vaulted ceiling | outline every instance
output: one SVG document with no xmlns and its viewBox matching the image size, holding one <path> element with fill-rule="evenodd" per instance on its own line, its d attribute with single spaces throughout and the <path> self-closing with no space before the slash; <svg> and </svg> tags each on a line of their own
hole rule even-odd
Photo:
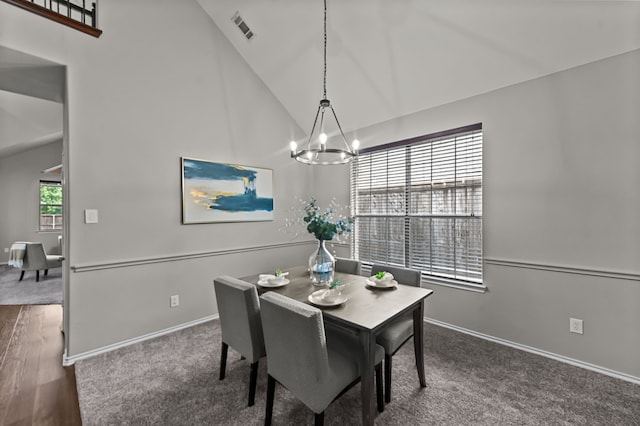
<svg viewBox="0 0 640 426">
<path fill-rule="evenodd" d="M 328 0 L 327 97 L 332 101 L 344 130 L 352 130 L 538 77 L 640 48 L 640 1 L 591 0 Z M 305 132 L 309 131 L 323 91 L 323 0 L 197 0 L 212 20 Z M 3 92 L 6 88 L 0 87 L 0 156 L 15 152 L 19 145 L 31 147 L 58 137 L 61 131 L 61 106 L 47 79 L 65 71 L 63 67 L 0 47 L 0 72 L 5 82 L 21 73 L 26 65 L 36 70 L 36 80 L 46 95 L 36 98 L 22 90 L 18 94 Z M 249 41 L 231 19 L 237 12 L 256 36 Z"/>
<path fill-rule="evenodd" d="M 640 1 L 522 0 L 328 0 L 328 53 L 327 96 L 332 102 L 345 130 L 351 130 L 531 79 L 640 48 Z M 322 91 L 323 0 L 198 0 L 202 7 L 303 129 L 309 132 Z M 237 11 L 255 36 L 249 41 L 231 19 Z"/>
<path fill-rule="evenodd" d="M 0 158 L 62 139 L 63 105 L 65 82 L 65 67 L 0 45 Z"/>
</svg>

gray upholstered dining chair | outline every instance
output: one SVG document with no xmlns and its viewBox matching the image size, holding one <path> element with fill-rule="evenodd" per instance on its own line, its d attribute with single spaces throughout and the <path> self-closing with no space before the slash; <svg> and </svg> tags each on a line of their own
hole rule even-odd
<svg viewBox="0 0 640 426">
<path fill-rule="evenodd" d="M 340 272 L 357 275 L 360 275 L 361 269 L 361 264 L 359 260 L 353 259 L 344 258 L 336 257 L 335 271 Z"/>
<path fill-rule="evenodd" d="M 274 292 L 269 292 L 261 295 L 261 309 L 265 342 L 267 353 L 267 370 L 268 374 L 265 425 L 271 424 L 276 382 L 280 383 L 314 412 L 316 425 L 322 425 L 324 421 L 324 412 L 330 403 L 352 386 L 359 382 L 362 371 L 362 349 L 358 340 L 344 333 L 325 331 L 322 310 Z M 375 357 L 376 371 L 376 387 L 378 410 L 383 412 L 382 377 L 381 362 L 384 355 L 384 349 L 377 345 Z"/>
<path fill-rule="evenodd" d="M 225 377 L 227 354 L 229 346 L 235 350 L 251 364 L 248 406 L 254 405 L 259 361 L 266 354 L 265 350 L 261 320 L 260 307 L 256 286 L 241 280 L 227 276 L 220 276 L 214 280 L 214 287 L 219 313 L 222 335 L 222 342 L 219 379 L 223 381 Z"/>
<path fill-rule="evenodd" d="M 377 343 L 385 348 L 385 402 L 388 403 L 391 399 L 391 382 L 392 360 L 393 355 L 413 336 L 413 312 L 405 313 L 383 329 L 377 338 Z M 412 269 L 397 267 L 381 264 L 373 264 L 371 271 L 371 275 L 384 271 L 389 272 L 393 275 L 395 280 L 399 283 L 416 287 L 420 287 L 421 279 L 421 275 L 420 271 Z"/>
<path fill-rule="evenodd" d="M 47 255 L 41 242 L 25 242 L 25 252 L 21 269 L 22 269 L 19 281 L 23 279 L 25 271 L 36 271 L 36 282 L 38 282 L 40 277 L 40 270 L 44 270 L 44 275 L 47 275 L 49 269 L 62 266 L 63 257 L 59 255 Z"/>
</svg>

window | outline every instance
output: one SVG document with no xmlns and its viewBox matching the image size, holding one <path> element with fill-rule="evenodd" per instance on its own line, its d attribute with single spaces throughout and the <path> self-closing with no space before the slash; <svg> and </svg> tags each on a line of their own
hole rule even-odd
<svg viewBox="0 0 640 426">
<path fill-rule="evenodd" d="M 40 207 L 39 220 L 39 227 L 40 231 L 46 231 L 61 230 L 63 221 L 62 210 L 62 186 L 60 182 L 52 181 L 40 181 L 39 202 Z"/>
<path fill-rule="evenodd" d="M 417 269 L 425 275 L 448 284 L 477 287 L 482 285 L 482 125 L 476 124 L 453 130 L 361 150 L 351 166 L 351 203 L 355 224 L 353 233 L 352 256 L 366 263 L 383 263 Z"/>
</svg>

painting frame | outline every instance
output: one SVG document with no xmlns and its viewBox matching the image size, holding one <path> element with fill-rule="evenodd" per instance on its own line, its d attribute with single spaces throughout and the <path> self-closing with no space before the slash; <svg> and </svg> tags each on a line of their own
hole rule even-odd
<svg viewBox="0 0 640 426">
<path fill-rule="evenodd" d="M 182 224 L 193 224 L 274 221 L 273 173 L 272 169 L 206 160 L 182 156 L 180 160 L 181 168 Z"/>
</svg>

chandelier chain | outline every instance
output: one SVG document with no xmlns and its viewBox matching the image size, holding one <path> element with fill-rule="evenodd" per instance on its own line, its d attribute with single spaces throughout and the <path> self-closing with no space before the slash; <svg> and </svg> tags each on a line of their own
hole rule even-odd
<svg viewBox="0 0 640 426">
<path fill-rule="evenodd" d="M 327 0 L 324 0 L 323 43 L 323 98 L 319 104 L 311 131 L 308 138 L 306 149 L 298 149 L 296 141 L 291 141 L 290 145 L 291 151 L 291 157 L 302 163 L 314 165 L 345 164 L 358 155 L 357 150 L 358 141 L 354 140 L 353 145 L 349 146 L 333 107 L 327 98 Z M 345 148 L 335 147 L 327 147 L 329 141 L 325 132 L 324 125 L 325 118 L 333 119 L 334 123 L 337 128 L 337 137 L 334 142 L 341 139 Z M 318 128 L 317 140 L 314 144 L 314 135 L 316 135 L 316 128 Z M 325 117 L 326 110 L 330 110 L 330 114 Z"/>
<path fill-rule="evenodd" d="M 326 95 L 327 89 L 326 90 L 327 69 L 327 0 L 324 0 L 324 62 L 323 85 L 323 99 L 326 99 Z"/>
</svg>

